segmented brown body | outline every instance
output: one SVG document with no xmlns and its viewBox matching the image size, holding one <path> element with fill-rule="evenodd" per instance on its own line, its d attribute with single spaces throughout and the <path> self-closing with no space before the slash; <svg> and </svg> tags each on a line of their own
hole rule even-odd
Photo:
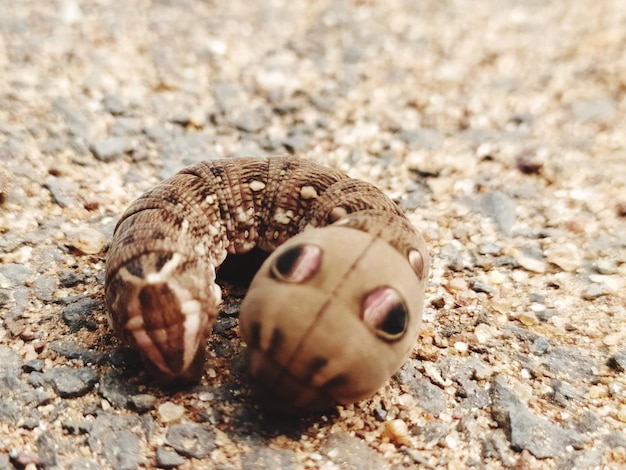
<svg viewBox="0 0 626 470">
<path fill-rule="evenodd" d="M 350 402 L 372 393 L 395 371 L 414 344 L 420 324 L 424 286 L 429 260 L 422 238 L 391 200 L 372 185 L 347 177 L 343 173 L 292 157 L 230 159 L 205 162 L 183 170 L 138 198 L 119 219 L 107 258 L 105 295 L 112 326 L 122 340 L 138 349 L 155 378 L 163 382 L 199 380 L 203 372 L 205 343 L 221 303 L 221 290 L 215 283 L 217 269 L 229 254 L 240 254 L 257 247 L 272 254 L 259 271 L 242 306 L 240 328 L 249 348 L 251 374 L 266 398 L 299 408 L 323 406 L 335 401 Z M 366 352 L 346 351 L 344 338 L 354 336 L 354 345 L 371 343 L 382 348 L 374 354 L 394 355 L 384 362 Z M 365 367 L 356 368 L 360 353 Z M 394 335 L 388 335 L 384 329 L 394 329 Z"/>
</svg>

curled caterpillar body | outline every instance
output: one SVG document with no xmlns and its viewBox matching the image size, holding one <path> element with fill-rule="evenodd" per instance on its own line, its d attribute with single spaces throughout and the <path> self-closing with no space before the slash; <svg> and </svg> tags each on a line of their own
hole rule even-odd
<svg viewBox="0 0 626 470">
<path fill-rule="evenodd" d="M 138 349 L 155 379 L 165 383 L 199 380 L 203 372 L 205 344 L 221 303 L 221 290 L 215 282 L 217 269 L 228 255 L 245 253 L 256 247 L 271 254 L 258 271 L 241 306 L 240 329 L 246 343 L 250 373 L 255 390 L 265 403 L 300 409 L 318 408 L 337 403 L 350 403 L 373 394 L 400 366 L 416 342 L 423 308 L 424 285 L 428 272 L 428 254 L 422 238 L 393 202 L 374 186 L 305 160 L 289 157 L 229 159 L 206 162 L 187 168 L 140 197 L 127 210 L 118 222 L 107 258 L 105 297 L 112 327 L 123 341 Z"/>
</svg>

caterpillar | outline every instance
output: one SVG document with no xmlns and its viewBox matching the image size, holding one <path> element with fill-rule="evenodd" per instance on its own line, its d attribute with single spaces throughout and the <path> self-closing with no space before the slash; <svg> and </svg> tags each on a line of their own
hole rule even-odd
<svg viewBox="0 0 626 470">
<path fill-rule="evenodd" d="M 245 343 L 247 362 L 253 388 L 262 403 L 298 410 L 320 409 L 337 403 L 348 404 L 372 395 L 396 372 L 415 345 L 420 328 L 429 258 L 424 240 L 393 201 L 373 185 L 309 161 L 294 157 L 223 159 L 203 162 L 185 169 L 154 187 L 134 201 L 117 222 L 106 260 L 105 300 L 111 326 L 122 341 L 138 350 L 150 374 L 161 383 L 199 382 L 204 370 L 206 342 L 219 311 L 222 291 L 216 282 L 217 271 L 228 256 L 260 250 L 269 254 L 252 280 L 240 308 L 239 329 Z"/>
</svg>

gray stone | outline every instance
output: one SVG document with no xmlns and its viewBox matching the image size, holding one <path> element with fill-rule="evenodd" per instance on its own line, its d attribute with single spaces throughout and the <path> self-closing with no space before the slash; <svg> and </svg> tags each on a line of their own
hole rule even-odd
<svg viewBox="0 0 626 470">
<path fill-rule="evenodd" d="M 132 149 L 132 145 L 130 141 L 127 137 L 110 137 L 103 140 L 96 141 L 91 144 L 90 149 L 97 160 L 104 162 L 110 162 L 120 157 Z"/>
<path fill-rule="evenodd" d="M 266 470 L 282 469 L 287 470 L 296 468 L 296 463 L 293 450 L 284 449 L 271 449 L 264 447 L 255 447 L 243 456 L 242 461 L 242 470 Z"/>
<path fill-rule="evenodd" d="M 531 352 L 536 355 L 540 356 L 548 352 L 551 346 L 549 342 L 546 338 L 542 337 L 538 337 L 534 339 L 534 340 L 531 346 Z"/>
<path fill-rule="evenodd" d="M 549 353 L 542 356 L 545 360 L 545 365 L 557 378 L 571 383 L 582 382 L 593 382 L 596 378 L 595 368 L 596 364 L 588 357 L 582 355 L 579 349 L 571 347 L 560 347 L 551 349 Z"/>
<path fill-rule="evenodd" d="M 593 469 L 602 468 L 602 463 L 603 449 L 588 449 L 590 450 L 573 451 L 566 457 L 562 459 L 558 459 L 555 463 L 555 468 L 576 470 L 583 469 Z"/>
<path fill-rule="evenodd" d="M 614 99 L 601 97 L 601 98 L 586 100 L 574 101 L 571 106 L 572 111 L 576 118 L 582 121 L 594 121 L 607 119 L 612 117 L 617 112 L 617 104 Z"/>
<path fill-rule="evenodd" d="M 56 289 L 57 283 L 56 278 L 51 275 L 42 275 L 35 279 L 32 286 L 35 296 L 39 299 L 43 301 L 48 302 L 52 301 Z"/>
<path fill-rule="evenodd" d="M 102 301 L 86 297 L 82 297 L 65 307 L 62 313 L 62 317 L 64 321 L 69 327 L 71 332 L 75 332 L 83 328 L 90 330 L 95 330 L 97 327 L 94 317 L 94 312 L 103 308 Z"/>
<path fill-rule="evenodd" d="M 141 433 L 142 438 L 144 437 L 141 424 L 141 420 L 135 416 L 117 416 L 106 413 L 101 413 L 95 419 L 88 437 L 88 442 L 92 451 L 101 455 L 105 458 L 111 467 L 116 469 L 131 470 L 139 467 L 141 463 L 141 458 L 140 445 L 141 441 L 140 437 L 137 433 Z"/>
<path fill-rule="evenodd" d="M 53 111 L 61 115 L 64 119 L 68 128 L 69 134 L 81 138 L 88 138 L 90 126 L 90 121 L 81 110 L 72 105 L 64 98 L 55 98 L 52 103 L 52 107 Z"/>
<path fill-rule="evenodd" d="M 308 145 L 310 139 L 309 136 L 303 133 L 296 133 L 286 138 L 282 143 L 289 152 L 293 153 L 301 151 L 305 149 Z"/>
<path fill-rule="evenodd" d="M 544 417 L 536 416 L 523 403 L 508 387 L 503 377 L 497 376 L 491 382 L 490 396 L 492 403 L 492 417 L 505 432 L 512 448 L 517 451 L 527 450 L 538 458 L 552 458 L 562 456 L 566 452 L 565 448 L 570 445 L 579 449 L 587 440 L 586 436 L 572 429 L 563 429 L 554 424 Z"/>
<path fill-rule="evenodd" d="M 113 468 L 123 470 L 130 470 L 139 468 L 140 460 L 140 440 L 135 434 L 128 430 L 124 429 L 117 432 L 104 443 L 103 456 Z"/>
<path fill-rule="evenodd" d="M 25 283 L 32 274 L 32 270 L 28 267 L 23 265 L 11 263 L 8 263 L 0 265 L 0 274 L 4 275 L 8 279 L 12 282 L 13 286 L 24 285 Z"/>
<path fill-rule="evenodd" d="M 39 459 L 39 465 L 45 468 L 52 467 L 57 464 L 56 444 L 54 438 L 50 432 L 51 431 L 45 431 L 40 434 L 36 440 L 37 452 Z"/>
<path fill-rule="evenodd" d="M 158 468 L 168 469 L 177 467 L 185 463 L 185 459 L 175 452 L 167 449 L 163 447 L 158 447 L 156 450 L 156 464 Z"/>
<path fill-rule="evenodd" d="M 516 220 L 515 209 L 515 203 L 508 195 L 500 191 L 492 191 L 483 195 L 482 200 L 482 207 L 484 212 L 493 220 L 504 235 L 510 234 Z"/>
<path fill-rule="evenodd" d="M 135 410 L 140 413 L 144 413 L 153 409 L 155 405 L 157 400 L 154 395 L 146 394 L 137 394 L 130 397 L 130 402 Z"/>
<path fill-rule="evenodd" d="M 419 129 L 406 130 L 402 130 L 399 135 L 400 139 L 410 145 L 422 148 L 435 149 L 441 147 L 443 141 L 443 137 L 441 133 L 435 129 L 423 128 L 417 128 Z"/>
<path fill-rule="evenodd" d="M 137 387 L 131 383 L 118 372 L 112 369 L 109 369 L 101 381 L 99 389 L 99 394 L 110 402 L 115 408 L 125 408 L 127 407 L 132 396 L 138 395 Z"/>
<path fill-rule="evenodd" d="M 94 461 L 83 457 L 79 457 L 74 459 L 70 465 L 70 470 L 101 470 L 101 465 Z"/>
<path fill-rule="evenodd" d="M 582 400 L 584 393 L 579 389 L 567 383 L 560 380 L 554 380 L 551 385 L 553 390 L 551 400 L 556 404 L 565 408 L 575 402 L 579 402 Z"/>
<path fill-rule="evenodd" d="M 44 374 L 46 380 L 51 383 L 57 394 L 63 398 L 71 398 L 81 396 L 90 391 L 98 381 L 98 374 L 94 369 L 88 368 L 74 368 L 61 366 L 53 368 Z"/>
<path fill-rule="evenodd" d="M 617 431 L 613 431 L 603 437 L 603 440 L 608 447 L 612 449 L 618 447 L 622 447 L 626 450 L 626 437 L 623 432 Z"/>
<path fill-rule="evenodd" d="M 591 433 L 595 432 L 602 426 L 604 422 L 602 418 L 597 414 L 590 410 L 581 410 L 578 414 L 574 416 L 573 424 L 578 431 L 582 433 Z"/>
<path fill-rule="evenodd" d="M 28 409 L 21 411 L 18 423 L 21 427 L 25 429 L 32 430 L 38 427 L 41 423 L 41 413 L 36 409 Z"/>
<path fill-rule="evenodd" d="M 15 376 L 15 377 L 20 374 L 20 370 L 22 366 L 22 362 L 20 356 L 7 346 L 0 345 L 0 380 L 6 377 Z"/>
<path fill-rule="evenodd" d="M 463 257 L 463 253 L 453 244 L 450 243 L 443 246 L 440 251 L 439 256 L 447 262 L 447 267 L 454 271 L 458 272 L 462 270 L 464 266 Z"/>
<path fill-rule="evenodd" d="M 444 438 L 451 432 L 451 427 L 445 423 L 437 422 L 427 422 L 423 427 L 421 426 L 416 427 L 412 432 L 413 434 L 421 436 L 425 443 L 429 444 L 435 442 L 437 442 Z"/>
<path fill-rule="evenodd" d="M 430 194 L 430 190 L 427 185 L 419 182 L 412 182 L 407 185 L 405 196 L 400 200 L 399 205 L 400 208 L 405 211 L 410 211 L 415 210 L 423 206 L 426 199 Z"/>
<path fill-rule="evenodd" d="M 103 106 L 107 111 L 113 115 L 120 115 L 125 114 L 129 112 L 129 108 L 125 100 L 121 95 L 117 94 L 107 94 L 102 101 Z"/>
<path fill-rule="evenodd" d="M 447 409 L 447 402 L 446 397 L 442 389 L 432 383 L 417 370 L 417 360 L 411 360 L 404 364 L 400 370 L 395 376 L 400 384 L 408 386 L 409 392 L 415 399 L 417 404 L 428 413 L 437 416 Z"/>
<path fill-rule="evenodd" d="M 624 372 L 626 369 L 626 349 L 610 357 L 608 361 L 608 365 L 613 369 L 620 372 Z"/>
<path fill-rule="evenodd" d="M 508 440 L 503 430 L 497 429 L 486 436 L 482 442 L 482 447 L 481 454 L 484 459 L 493 459 L 501 462 L 504 466 L 509 467 L 513 466 L 517 460 L 511 452 Z"/>
<path fill-rule="evenodd" d="M 475 378 L 477 369 L 482 376 L 487 366 L 481 359 L 473 358 L 447 357 L 437 362 L 444 380 L 449 380 L 457 384 L 456 398 L 460 402 L 454 412 L 457 413 L 461 410 L 478 409 L 482 409 L 489 405 L 489 397 L 487 391 L 480 387 Z"/>
<path fill-rule="evenodd" d="M 39 359 L 32 359 L 34 360 L 30 360 L 23 364 L 22 368 L 24 371 L 29 373 L 35 371 L 40 372 L 43 370 L 45 362 L 43 360 Z"/>
<path fill-rule="evenodd" d="M 228 81 L 230 82 L 217 82 L 212 88 L 215 101 L 222 112 L 225 113 L 238 106 L 241 101 L 241 90 L 238 84 Z"/>
<path fill-rule="evenodd" d="M 103 363 L 107 357 L 106 354 L 86 349 L 80 344 L 70 340 L 57 340 L 50 343 L 49 348 L 53 351 L 62 356 L 69 359 L 79 359 L 85 364 L 94 364 L 94 365 Z"/>
<path fill-rule="evenodd" d="M 170 426 L 166 435 L 166 443 L 173 448 L 181 455 L 194 458 L 201 459 L 208 457 L 215 448 L 215 435 L 213 431 L 199 425 L 191 423 L 182 423 Z"/>
<path fill-rule="evenodd" d="M 140 119 L 127 117 L 118 117 L 114 122 L 109 131 L 112 136 L 128 136 L 137 135 L 142 133 L 142 123 Z"/>
<path fill-rule="evenodd" d="M 241 114 L 233 121 L 233 125 L 238 129 L 245 132 L 251 133 L 255 133 L 261 130 L 265 126 L 266 122 L 263 116 L 260 112 L 246 112 Z"/>
<path fill-rule="evenodd" d="M 499 255 L 502 251 L 500 246 L 494 243 L 483 243 L 479 245 L 479 253 L 483 255 Z"/>
<path fill-rule="evenodd" d="M 325 455 L 342 469 L 357 470 L 369 468 L 374 469 L 382 469 L 388 467 L 380 455 L 363 441 L 344 432 L 335 432 L 330 434 L 329 438 L 322 447 L 321 451 Z"/>
<path fill-rule="evenodd" d="M 480 281 L 472 281 L 470 285 L 471 289 L 475 291 L 476 292 L 485 293 L 489 295 L 490 296 L 494 295 L 495 291 L 492 287 Z"/>
<path fill-rule="evenodd" d="M 594 300 L 598 298 L 607 294 L 608 292 L 603 284 L 595 283 L 591 283 L 582 294 L 582 298 L 586 300 Z"/>
<path fill-rule="evenodd" d="M 49 190 L 56 204 L 63 208 L 67 207 L 76 206 L 80 204 L 77 198 L 80 191 L 80 187 L 78 183 L 68 178 L 62 177 L 56 177 L 51 175 L 46 178 L 45 183 L 46 188 Z"/>
<path fill-rule="evenodd" d="M 0 289 L 0 307 L 4 307 L 8 305 L 10 302 L 12 297 L 11 294 L 11 290 L 7 289 Z"/>
<path fill-rule="evenodd" d="M 62 269 L 59 273 L 59 280 L 60 284 L 64 287 L 73 287 L 80 283 L 83 279 L 76 274 L 73 270 L 67 269 Z"/>
</svg>

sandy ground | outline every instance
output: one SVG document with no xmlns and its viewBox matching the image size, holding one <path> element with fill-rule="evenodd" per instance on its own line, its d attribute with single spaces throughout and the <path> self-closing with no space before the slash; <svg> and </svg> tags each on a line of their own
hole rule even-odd
<svg viewBox="0 0 626 470">
<path fill-rule="evenodd" d="M 622 0 L 545 1 L 274 1 L 7 1 L 0 3 L 0 468 L 309 468 L 626 468 L 626 2 Z M 342 170 L 376 184 L 398 202 L 427 239 L 433 260 L 423 330 L 409 363 L 371 399 L 296 422 L 278 422 L 259 413 L 241 367 L 242 344 L 237 338 L 238 289 L 227 289 L 225 310 L 209 346 L 215 355 L 199 387 L 172 393 L 150 384 L 135 355 L 121 347 L 107 327 L 102 298 L 106 246 L 120 212 L 141 192 L 190 163 L 219 157 L 292 153 Z"/>
</svg>

